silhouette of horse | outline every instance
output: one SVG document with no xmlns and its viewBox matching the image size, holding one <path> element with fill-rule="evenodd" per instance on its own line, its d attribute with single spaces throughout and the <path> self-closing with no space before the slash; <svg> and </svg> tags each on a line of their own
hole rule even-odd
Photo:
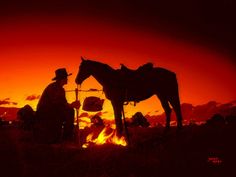
<svg viewBox="0 0 236 177">
<path fill-rule="evenodd" d="M 175 73 L 172 72 L 163 68 L 155 67 L 156 68 L 151 67 L 149 62 L 145 68 L 145 66 L 141 67 L 137 70 L 131 70 L 123 65 L 121 69 L 116 70 L 112 68 L 108 65 L 103 63 L 98 62 L 81 58 L 82 59 L 77 76 L 75 80 L 77 84 L 81 84 L 85 79 L 92 75 L 103 87 L 106 98 L 110 100 L 113 107 L 117 132 L 117 133 L 121 135 L 123 130 L 122 117 L 123 106 L 125 102 L 133 101 L 138 102 L 146 99 L 150 97 L 155 94 L 159 98 L 166 115 L 166 128 L 170 128 L 170 120 L 171 110 L 170 105 L 172 106 L 175 112 L 177 119 L 177 124 L 178 128 L 182 128 L 182 117 L 178 89 L 178 85 Z"/>
</svg>

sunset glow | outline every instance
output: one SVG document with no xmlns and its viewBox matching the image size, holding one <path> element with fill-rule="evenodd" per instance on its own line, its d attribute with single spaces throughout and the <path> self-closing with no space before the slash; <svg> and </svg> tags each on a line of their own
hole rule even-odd
<svg viewBox="0 0 236 177">
<path fill-rule="evenodd" d="M 236 75 L 235 66 L 230 57 L 196 44 L 190 43 L 175 39 L 161 33 L 160 34 L 149 31 L 141 30 L 128 26 L 119 26 L 115 24 L 95 21 L 94 19 L 86 18 L 75 21 L 62 19 L 58 20 L 41 17 L 29 18 L 10 19 L 1 22 L 0 35 L 0 54 L 1 62 L 0 79 L 2 83 L 0 87 L 0 101 L 9 98 L 10 102 L 16 102 L 18 105 L 6 104 L 0 106 L 12 106 L 21 107 L 27 104 L 31 105 L 35 110 L 38 99 L 46 85 L 50 83 L 56 69 L 60 67 L 66 67 L 68 71 L 74 73 L 69 78 L 69 84 L 64 88 L 67 90 L 72 90 L 76 88 L 75 77 L 78 71 L 81 56 L 98 61 L 106 63 L 116 69 L 120 68 L 120 62 L 133 69 L 134 69 L 147 62 L 153 62 L 156 67 L 163 67 L 175 72 L 178 77 L 181 102 L 185 102 L 195 104 L 202 104 L 212 100 L 219 102 L 226 102 L 236 99 L 235 91 L 236 87 L 233 81 Z M 154 96 L 149 99 L 139 103 L 135 107 L 131 105 L 126 106 L 125 110 L 127 117 L 131 117 L 135 112 L 140 111 L 151 114 L 159 114 L 163 112 L 158 99 Z M 82 84 L 80 88 L 85 90 L 91 88 L 102 89 L 102 86 L 93 78 L 91 77 Z M 113 114 L 112 107 L 109 100 L 105 100 L 102 117 L 109 119 L 113 118 Z M 97 96 L 101 98 L 106 98 L 102 92 L 79 92 L 79 98 L 81 102 L 88 96 Z M 75 100 L 75 94 L 72 92 L 67 92 L 68 101 L 71 102 Z M 33 98 L 27 100 L 26 97 Z M 84 112 L 80 109 L 80 113 Z"/>
<path fill-rule="evenodd" d="M 167 0 L 48 0 L 3 0 L 0 4 L 0 156 L 0 176 L 29 177 L 154 177 L 180 176 L 185 177 L 203 177 L 207 176 L 228 177 L 234 176 L 235 165 L 236 103 L 236 64 L 235 1 L 231 0 Z"/>
</svg>

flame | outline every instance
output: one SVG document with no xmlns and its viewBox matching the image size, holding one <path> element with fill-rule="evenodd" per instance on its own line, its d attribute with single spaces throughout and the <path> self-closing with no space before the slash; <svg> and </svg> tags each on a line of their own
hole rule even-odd
<svg viewBox="0 0 236 177">
<path fill-rule="evenodd" d="M 81 147 L 86 148 L 92 144 L 99 145 L 108 144 L 112 144 L 124 146 L 127 146 L 127 143 L 124 136 L 118 137 L 115 129 L 114 129 L 109 126 L 105 126 L 98 136 L 94 138 L 94 133 L 90 133 L 86 138 L 86 143 Z"/>
</svg>

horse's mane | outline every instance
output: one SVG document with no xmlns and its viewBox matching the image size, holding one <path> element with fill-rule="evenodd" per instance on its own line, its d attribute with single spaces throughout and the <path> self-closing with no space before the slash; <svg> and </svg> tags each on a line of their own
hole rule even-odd
<svg viewBox="0 0 236 177">
<path fill-rule="evenodd" d="M 105 68 L 110 71 L 114 71 L 114 69 L 110 66 L 107 64 L 96 61 L 87 59 L 89 60 L 86 60 L 97 65 L 103 66 Z"/>
</svg>

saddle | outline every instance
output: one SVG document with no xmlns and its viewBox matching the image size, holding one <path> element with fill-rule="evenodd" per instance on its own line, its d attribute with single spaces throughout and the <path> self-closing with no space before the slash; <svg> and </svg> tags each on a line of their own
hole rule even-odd
<svg viewBox="0 0 236 177">
<path fill-rule="evenodd" d="M 133 70 L 129 68 L 123 64 L 121 64 L 121 67 L 118 71 L 117 69 L 120 80 L 120 87 L 121 87 L 126 90 L 126 96 L 124 97 L 131 99 L 128 101 L 134 101 L 134 106 L 140 100 L 138 95 L 135 96 L 136 93 L 134 93 L 138 88 L 140 85 L 140 83 L 145 83 L 147 78 L 149 74 L 154 68 L 152 63 L 146 63 L 138 68 L 137 70 Z M 132 95 L 131 93 L 132 91 Z"/>
<path fill-rule="evenodd" d="M 121 64 L 120 73 L 123 75 L 133 75 L 133 76 L 137 75 L 141 75 L 146 73 L 147 72 L 151 71 L 153 68 L 153 64 L 149 62 L 139 67 L 137 70 L 133 70 L 129 68 L 123 64 Z"/>
<path fill-rule="evenodd" d="M 137 70 L 133 70 L 129 68 L 123 64 L 121 64 L 121 68 L 118 71 L 121 83 L 122 86 L 126 88 L 132 88 L 139 84 L 140 82 L 145 80 L 146 74 L 150 73 L 154 68 L 152 63 L 146 63 L 138 68 Z"/>
</svg>

